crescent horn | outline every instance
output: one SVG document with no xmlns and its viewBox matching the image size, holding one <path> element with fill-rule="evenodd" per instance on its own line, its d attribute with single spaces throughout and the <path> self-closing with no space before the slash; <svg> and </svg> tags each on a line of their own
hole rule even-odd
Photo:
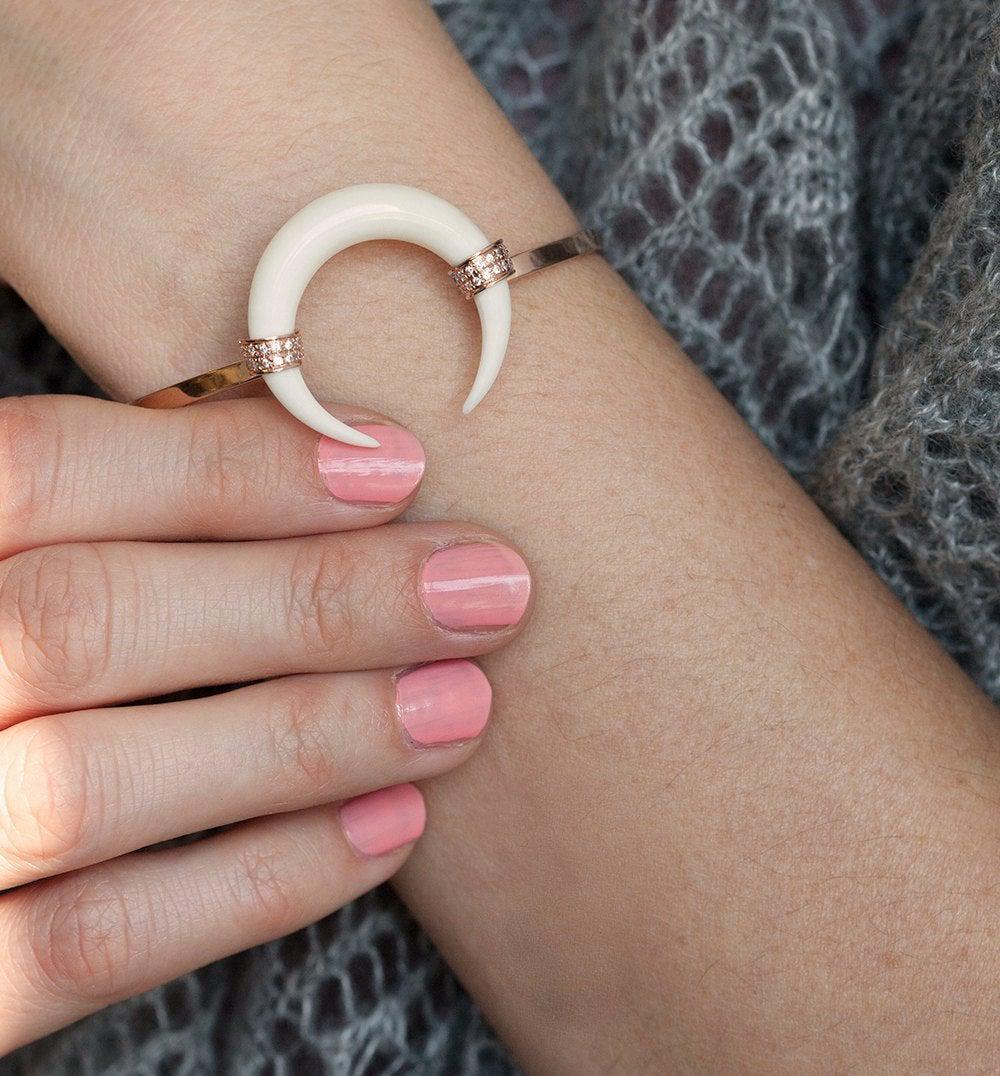
<svg viewBox="0 0 1000 1076">
<path fill-rule="evenodd" d="M 348 247 L 371 240 L 388 239 L 411 243 L 432 251 L 453 266 L 465 261 L 489 244 L 486 236 L 461 210 L 439 197 L 417 188 L 394 184 L 367 184 L 349 187 L 318 198 L 296 213 L 276 234 L 263 253 L 252 281 L 248 306 L 248 334 L 250 338 L 279 337 L 294 331 L 298 303 L 314 275 L 327 260 Z M 481 402 L 498 376 L 506 353 L 511 327 L 511 301 L 508 283 L 500 282 L 474 297 L 482 325 L 482 348 L 476 378 L 462 411 L 466 414 Z M 291 414 L 318 433 L 352 445 L 376 447 L 378 442 L 335 418 L 315 399 L 297 367 L 263 375 L 271 392 Z"/>
</svg>

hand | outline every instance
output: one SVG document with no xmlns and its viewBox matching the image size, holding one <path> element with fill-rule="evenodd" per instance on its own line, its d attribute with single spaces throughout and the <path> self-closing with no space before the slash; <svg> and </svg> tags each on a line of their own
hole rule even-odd
<svg viewBox="0 0 1000 1076">
<path fill-rule="evenodd" d="M 516 632 L 528 608 L 530 581 L 522 559 L 490 534 L 465 524 L 402 524 L 349 534 L 393 520 L 411 502 L 422 476 L 425 455 L 415 437 L 394 425 L 341 412 L 381 440 L 380 450 L 352 449 L 318 438 L 264 399 L 205 404 L 169 414 L 68 397 L 0 400 L 0 972 L 0 1054 L 191 968 L 300 928 L 393 875 L 424 828 L 424 799 L 410 782 L 447 771 L 468 758 L 489 717 L 492 690 L 482 671 L 464 658 L 496 649 Z M 205 697 L 144 703 L 133 700 L 236 681 L 252 684 Z M 222 826 L 233 828 L 182 847 L 136 851 L 166 840 Z"/>
<path fill-rule="evenodd" d="M 487 750 L 434 786 L 429 797 L 437 822 L 394 882 L 525 1069 L 543 1072 L 949 1071 L 960 1056 L 967 1071 L 993 1071 L 997 1052 L 995 968 L 1000 957 L 996 783 L 1000 737 L 995 710 L 928 638 L 624 287 L 595 257 L 518 284 L 510 352 L 498 387 L 470 419 L 457 410 L 478 346 L 474 312 L 454 294 L 436 259 L 379 243 L 342 255 L 311 284 L 300 312 L 310 350 L 309 384 L 331 398 L 363 385 L 366 401 L 416 424 L 436 464 L 420 513 L 471 512 L 518 537 L 545 587 L 527 636 L 486 666 L 506 706 Z M 322 192 L 376 179 L 414 183 L 457 201 L 489 232 L 524 247 L 575 226 L 566 207 L 447 42 L 425 5 L 406 0 L 296 4 L 216 3 L 178 20 L 176 4 L 58 5 L 41 2 L 0 6 L 10 31 L 0 37 L 0 270 L 109 392 L 125 399 L 232 359 L 232 341 L 245 331 L 246 289 L 263 246 L 291 214 Z"/>
</svg>

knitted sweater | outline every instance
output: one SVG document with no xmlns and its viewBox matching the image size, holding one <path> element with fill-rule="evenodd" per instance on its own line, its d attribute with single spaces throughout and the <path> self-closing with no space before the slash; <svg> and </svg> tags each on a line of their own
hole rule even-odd
<svg viewBox="0 0 1000 1076">
<path fill-rule="evenodd" d="M 1000 474 L 1000 174 L 1000 66 L 996 56 L 994 4 L 981 0 L 438 0 L 438 11 L 469 60 L 584 220 L 604 235 L 606 254 L 651 309 L 911 610 L 989 693 L 1000 696 L 1000 522 L 995 475 Z M 197 972 L 116 1006 L 22 1051 L 0 1068 L 13 1073 L 78 1074 L 200 1073 L 505 1074 L 515 1069 L 468 997 L 400 905 L 385 888 L 304 931 Z M 21 303 L 0 296 L 0 393 L 86 391 L 86 383 Z"/>
</svg>

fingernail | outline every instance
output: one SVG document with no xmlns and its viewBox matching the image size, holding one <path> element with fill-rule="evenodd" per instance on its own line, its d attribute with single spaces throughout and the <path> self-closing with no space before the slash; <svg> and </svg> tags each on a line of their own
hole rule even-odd
<svg viewBox="0 0 1000 1076">
<path fill-rule="evenodd" d="M 396 704 L 400 720 L 410 739 L 418 746 L 442 745 L 475 739 L 484 729 L 490 716 L 492 693 L 490 683 L 482 671 L 475 663 L 465 660 L 445 660 L 423 666 L 401 675 L 396 684 Z"/>
<path fill-rule="evenodd" d="M 356 428 L 380 441 L 379 448 L 364 448 L 351 446 L 324 436 L 320 441 L 318 449 L 318 468 L 328 491 L 339 500 L 359 504 L 386 505 L 401 503 L 413 492 L 421 480 L 425 466 L 425 454 L 418 439 L 407 430 L 386 425 L 368 424 Z"/>
<path fill-rule="evenodd" d="M 525 613 L 530 595 L 531 583 L 527 566 L 518 554 L 506 547 L 493 543 L 467 543 L 440 549 L 431 555 L 424 564 L 421 576 L 421 588 L 424 601 L 432 617 L 442 626 L 454 630 L 472 630 L 510 627 L 518 622 Z"/>
<path fill-rule="evenodd" d="M 415 841 L 423 832 L 426 819 L 426 811 L 422 794 L 413 784 L 401 784 L 362 795 L 343 803 L 340 810 L 341 823 L 348 841 L 360 854 L 373 857 L 387 854 Z"/>
</svg>

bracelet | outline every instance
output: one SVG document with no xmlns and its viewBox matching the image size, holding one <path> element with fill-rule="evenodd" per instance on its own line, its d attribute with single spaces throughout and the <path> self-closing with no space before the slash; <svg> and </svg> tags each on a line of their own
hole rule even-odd
<svg viewBox="0 0 1000 1076">
<path fill-rule="evenodd" d="M 251 284 L 248 306 L 248 338 L 241 341 L 242 359 L 151 393 L 134 402 L 147 408 L 173 408 L 196 402 L 223 390 L 262 377 L 279 402 L 300 421 L 321 434 L 352 445 L 376 447 L 377 441 L 331 416 L 314 397 L 302 377 L 303 345 L 295 321 L 299 301 L 313 276 L 330 257 L 355 244 L 379 238 L 413 243 L 432 251 L 451 265 L 449 276 L 467 299 L 476 302 L 482 326 L 482 348 L 477 374 L 462 411 L 467 414 L 481 402 L 497 378 L 506 353 L 511 327 L 511 303 L 508 282 L 574 257 L 599 251 L 597 238 L 587 230 L 512 256 L 502 240 L 491 242 L 465 214 L 445 200 L 420 189 L 394 184 L 368 184 L 345 188 L 313 201 L 293 216 L 275 235 L 262 255 Z"/>
</svg>

